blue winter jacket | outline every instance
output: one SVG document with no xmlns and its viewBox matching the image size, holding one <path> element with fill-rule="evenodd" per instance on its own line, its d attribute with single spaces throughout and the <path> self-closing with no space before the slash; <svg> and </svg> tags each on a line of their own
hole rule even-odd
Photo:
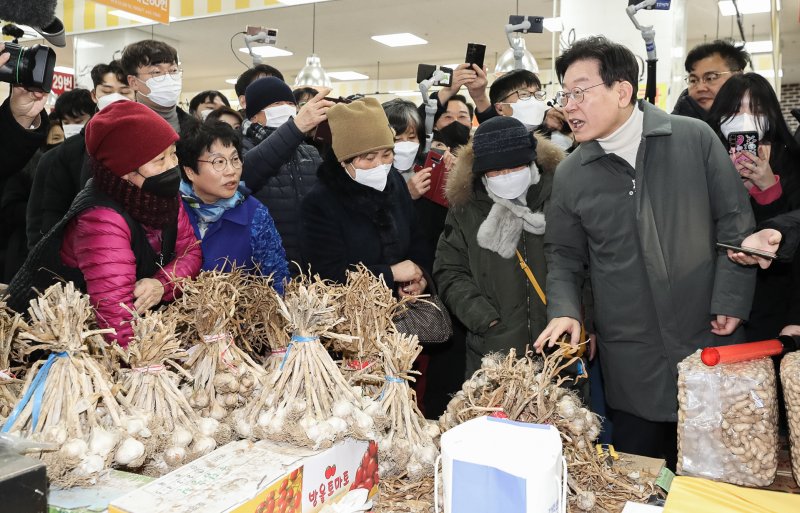
<svg viewBox="0 0 800 513">
<path fill-rule="evenodd" d="M 262 275 L 273 275 L 276 290 L 282 293 L 284 280 L 289 276 L 287 261 L 281 238 L 267 208 L 253 197 L 247 197 L 245 201 L 237 207 L 227 210 L 220 219 L 210 224 L 202 238 L 200 233 L 197 212 L 184 200 L 184 206 L 197 238 L 201 241 L 203 259 L 202 270 L 214 270 L 229 271 L 234 264 L 248 268 L 258 265 Z"/>
</svg>

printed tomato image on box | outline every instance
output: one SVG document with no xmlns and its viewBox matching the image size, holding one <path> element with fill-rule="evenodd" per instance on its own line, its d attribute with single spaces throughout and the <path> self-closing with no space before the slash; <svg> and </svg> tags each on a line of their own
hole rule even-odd
<svg viewBox="0 0 800 513">
<path fill-rule="evenodd" d="M 288 475 L 270 487 L 266 491 L 266 497 L 255 507 L 255 513 L 302 513 L 302 468 L 297 468 Z"/>
<path fill-rule="evenodd" d="M 364 447 L 354 451 L 348 445 L 349 439 L 345 442 L 328 450 L 326 458 L 317 458 L 307 461 L 303 468 L 303 513 L 319 511 L 323 505 L 332 501 L 337 502 L 349 491 L 362 488 L 368 491 L 368 498 L 373 497 L 377 492 L 378 477 L 377 466 L 377 444 L 373 442 L 360 442 Z M 372 472 L 367 479 L 367 472 L 371 467 Z"/>
</svg>

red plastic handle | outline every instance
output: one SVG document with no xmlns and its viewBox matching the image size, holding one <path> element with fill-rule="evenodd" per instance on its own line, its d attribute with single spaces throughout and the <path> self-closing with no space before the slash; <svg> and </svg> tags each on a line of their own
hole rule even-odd
<svg viewBox="0 0 800 513">
<path fill-rule="evenodd" d="M 709 347 L 704 349 L 701 353 L 701 359 L 704 364 L 708 366 L 714 366 L 721 363 L 730 363 L 756 359 L 764 357 L 778 355 L 782 353 L 784 347 L 781 341 L 776 339 L 725 346 Z"/>
</svg>

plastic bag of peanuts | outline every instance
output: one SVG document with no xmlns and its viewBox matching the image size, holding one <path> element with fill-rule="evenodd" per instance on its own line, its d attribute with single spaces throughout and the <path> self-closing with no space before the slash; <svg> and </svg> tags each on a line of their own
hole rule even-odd
<svg viewBox="0 0 800 513">
<path fill-rule="evenodd" d="M 800 485 L 800 350 L 786 354 L 782 360 L 780 368 L 781 380 L 788 418 L 792 468 L 795 481 Z"/>
<path fill-rule="evenodd" d="M 678 474 L 701 477 L 738 485 L 762 487 L 772 484 L 776 474 L 778 445 L 777 428 L 777 396 L 774 363 L 768 358 L 709 367 L 703 364 L 698 351 L 679 363 L 678 392 L 679 409 L 678 416 Z"/>
</svg>

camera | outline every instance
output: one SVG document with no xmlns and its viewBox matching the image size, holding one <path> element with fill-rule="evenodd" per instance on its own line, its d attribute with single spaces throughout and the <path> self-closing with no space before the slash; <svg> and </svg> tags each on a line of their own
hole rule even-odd
<svg viewBox="0 0 800 513">
<path fill-rule="evenodd" d="M 10 58 L 0 69 L 0 81 L 22 86 L 29 90 L 50 93 L 56 61 L 56 55 L 53 49 L 48 47 L 37 44 L 30 47 L 24 47 L 17 44 L 6 42 L 4 53 L 10 53 Z"/>
<path fill-rule="evenodd" d="M 645 7 L 646 10 L 670 10 L 671 0 L 657 0 L 654 5 Z M 634 6 L 638 4 L 642 3 L 643 0 L 629 0 L 629 6 Z"/>
</svg>

